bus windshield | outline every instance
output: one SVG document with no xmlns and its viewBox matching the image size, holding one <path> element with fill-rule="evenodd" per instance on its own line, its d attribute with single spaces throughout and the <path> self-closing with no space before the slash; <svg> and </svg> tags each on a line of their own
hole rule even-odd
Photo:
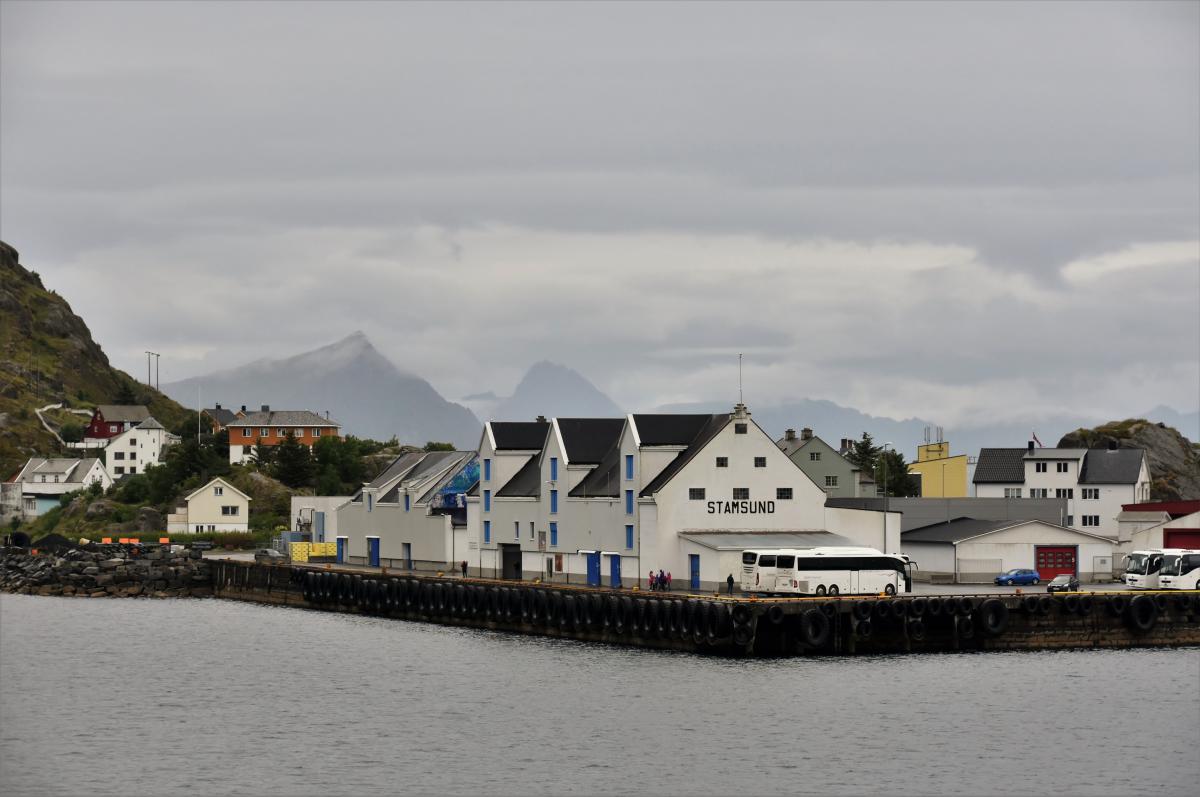
<svg viewBox="0 0 1200 797">
<path fill-rule="evenodd" d="M 742 558 L 743 564 L 750 565 L 754 565 L 757 559 L 757 553 L 748 551 L 743 553 L 743 557 Z"/>
<path fill-rule="evenodd" d="M 1134 574 L 1145 574 L 1145 566 L 1147 558 L 1146 554 L 1130 554 L 1126 572 Z"/>
<path fill-rule="evenodd" d="M 1168 554 L 1163 556 L 1161 564 L 1161 573 L 1169 575 L 1178 575 L 1180 571 L 1178 568 L 1181 558 L 1180 556 Z"/>
</svg>

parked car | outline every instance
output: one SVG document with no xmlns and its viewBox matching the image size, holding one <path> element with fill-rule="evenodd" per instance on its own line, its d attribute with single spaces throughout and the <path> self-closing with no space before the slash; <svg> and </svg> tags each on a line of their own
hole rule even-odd
<svg viewBox="0 0 1200 797">
<path fill-rule="evenodd" d="M 287 557 L 282 553 L 274 549 L 259 549 L 255 551 L 254 557 L 255 563 L 279 563 L 287 561 Z"/>
<path fill-rule="evenodd" d="M 1047 589 L 1047 593 L 1075 591 L 1079 591 L 1080 587 L 1080 583 L 1076 576 L 1067 574 L 1062 574 L 1055 577 L 1052 581 L 1048 583 Z"/>
<path fill-rule="evenodd" d="M 994 583 L 1001 586 L 1024 585 L 1036 585 L 1040 583 L 1040 577 L 1038 571 L 1030 569 L 1012 569 L 999 575 L 994 579 Z"/>
</svg>

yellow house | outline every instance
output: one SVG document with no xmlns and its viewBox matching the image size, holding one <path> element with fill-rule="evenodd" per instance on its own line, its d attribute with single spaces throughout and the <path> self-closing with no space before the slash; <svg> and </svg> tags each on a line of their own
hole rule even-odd
<svg viewBox="0 0 1200 797">
<path fill-rule="evenodd" d="M 921 482 L 921 496 L 949 498 L 967 497 L 968 459 L 966 455 L 950 456 L 949 442 L 943 441 L 918 446 L 917 461 L 909 464 L 909 473 L 919 475 Z"/>
</svg>

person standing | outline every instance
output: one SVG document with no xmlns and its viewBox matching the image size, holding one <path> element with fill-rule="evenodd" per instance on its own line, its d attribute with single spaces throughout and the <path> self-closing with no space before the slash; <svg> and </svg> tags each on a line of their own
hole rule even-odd
<svg viewBox="0 0 1200 797">
<path fill-rule="evenodd" d="M 727 591 L 729 595 L 733 595 L 734 587 L 734 578 L 732 573 L 730 573 L 727 578 Z"/>
<path fill-rule="evenodd" d="M 654 591 L 655 585 L 655 575 L 652 569 L 647 576 L 647 586 L 650 591 Z"/>
<path fill-rule="evenodd" d="M 462 577 L 466 578 L 468 571 L 468 563 L 465 559 L 461 563 L 461 569 Z"/>
</svg>

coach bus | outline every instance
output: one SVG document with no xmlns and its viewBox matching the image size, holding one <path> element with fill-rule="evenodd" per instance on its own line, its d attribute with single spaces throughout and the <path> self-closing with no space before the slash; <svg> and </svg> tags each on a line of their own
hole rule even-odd
<svg viewBox="0 0 1200 797">
<path fill-rule="evenodd" d="M 1126 562 L 1124 579 L 1126 586 L 1136 589 L 1157 589 L 1159 585 L 1159 576 L 1162 562 L 1163 550 L 1159 549 L 1133 550 L 1126 558 Z"/>
<path fill-rule="evenodd" d="M 807 549 L 769 549 L 747 550 L 743 552 L 742 591 L 748 593 L 784 595 L 893 594 L 911 592 L 911 568 L 916 565 L 904 555 L 888 555 L 871 548 L 841 547 L 819 547 Z"/>
<path fill-rule="evenodd" d="M 1164 549 L 1159 576 L 1159 589 L 1191 590 L 1200 590 L 1200 550 L 1182 549 Z"/>
</svg>

